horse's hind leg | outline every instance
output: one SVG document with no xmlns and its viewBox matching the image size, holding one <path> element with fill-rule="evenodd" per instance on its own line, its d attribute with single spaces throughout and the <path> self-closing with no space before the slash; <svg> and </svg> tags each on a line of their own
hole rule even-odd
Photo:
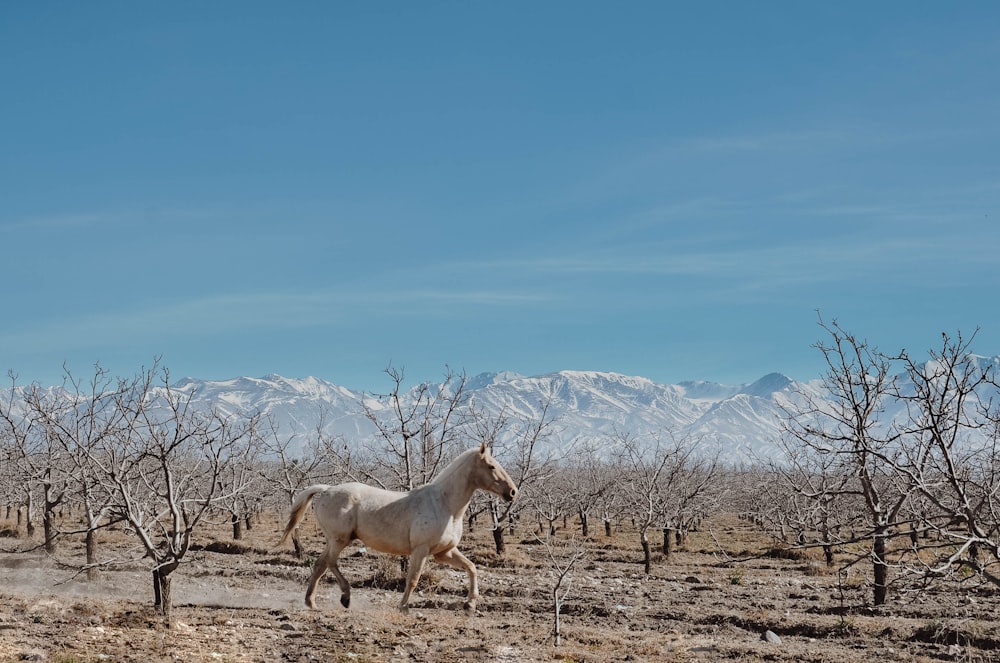
<svg viewBox="0 0 1000 663">
<path fill-rule="evenodd" d="M 475 613 L 477 601 L 479 594 L 478 590 L 477 571 L 474 564 L 455 548 L 452 548 L 448 550 L 435 555 L 435 559 L 439 562 L 460 570 L 464 570 L 468 574 L 469 580 L 469 589 L 466 602 L 463 608 L 470 614 Z"/>
<path fill-rule="evenodd" d="M 337 563 L 337 557 L 340 551 L 337 554 L 333 559 L 330 567 L 337 579 L 341 592 L 340 602 L 344 608 L 348 608 L 350 604 L 350 585 L 341 572 Z"/>
<path fill-rule="evenodd" d="M 314 564 L 313 570 L 307 585 L 307 589 L 305 597 L 305 602 L 306 606 L 312 609 L 316 609 L 315 598 L 316 587 L 319 581 L 325 573 L 328 567 L 328 557 L 329 545 L 320 555 Z"/>
<path fill-rule="evenodd" d="M 349 585 L 337 566 L 337 558 L 346 544 L 336 540 L 330 540 L 324 550 L 315 563 L 308 583 L 305 602 L 310 609 L 316 609 L 315 596 L 318 583 L 327 570 L 332 566 L 342 592 L 341 602 L 346 608 L 349 603 L 349 597 L 350 589 Z"/>
</svg>

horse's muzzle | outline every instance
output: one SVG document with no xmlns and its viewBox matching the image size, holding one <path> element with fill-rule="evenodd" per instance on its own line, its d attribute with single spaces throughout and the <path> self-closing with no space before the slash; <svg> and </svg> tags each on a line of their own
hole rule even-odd
<svg viewBox="0 0 1000 663">
<path fill-rule="evenodd" d="M 517 490 L 514 486 L 510 488 L 501 495 L 508 502 L 513 502 L 517 494 Z"/>
</svg>

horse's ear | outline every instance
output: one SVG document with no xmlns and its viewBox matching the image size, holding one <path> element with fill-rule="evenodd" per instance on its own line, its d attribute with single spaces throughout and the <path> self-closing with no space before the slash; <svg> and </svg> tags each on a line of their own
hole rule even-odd
<svg viewBox="0 0 1000 663">
<path fill-rule="evenodd" d="M 480 455 L 484 457 L 486 456 L 487 452 L 487 447 L 484 441 L 483 443 L 481 443 L 480 451 Z"/>
</svg>

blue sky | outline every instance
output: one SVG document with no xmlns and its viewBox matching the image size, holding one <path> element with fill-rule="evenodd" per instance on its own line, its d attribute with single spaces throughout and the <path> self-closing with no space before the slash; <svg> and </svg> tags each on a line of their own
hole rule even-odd
<svg viewBox="0 0 1000 663">
<path fill-rule="evenodd" d="M 573 2 L 435 3 L 78 2 L 9 4 L 0 9 L 0 236 L 6 284 L 0 321 L 0 370 L 17 372 L 19 382 L 59 383 L 65 363 L 76 376 L 88 377 L 95 362 L 125 377 L 160 356 L 173 377 L 220 379 L 244 375 L 316 376 L 356 389 L 383 390 L 388 363 L 404 369 L 409 382 L 439 379 L 445 370 L 546 372 L 563 369 L 615 371 L 666 382 L 699 379 L 742 384 L 775 370 L 802 380 L 821 374 L 817 310 L 885 350 L 924 351 L 939 344 L 940 332 L 978 332 L 973 350 L 1000 355 L 1000 206 L 1000 5 L 990 2 Z"/>
</svg>

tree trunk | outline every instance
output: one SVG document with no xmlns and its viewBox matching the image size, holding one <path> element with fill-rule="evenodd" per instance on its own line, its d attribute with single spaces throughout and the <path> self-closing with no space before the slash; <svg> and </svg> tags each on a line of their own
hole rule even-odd
<svg viewBox="0 0 1000 663">
<path fill-rule="evenodd" d="M 557 647 L 561 646 L 561 635 L 560 612 L 560 602 L 558 594 L 558 587 L 553 590 L 553 599 L 554 621 L 553 630 L 554 642 L 554 646 Z"/>
<path fill-rule="evenodd" d="M 885 603 L 887 594 L 888 564 L 886 560 L 886 548 L 887 536 L 885 526 L 879 526 L 876 531 L 873 543 L 873 564 L 874 586 L 874 606 L 880 606 Z"/>
<path fill-rule="evenodd" d="M 662 530 L 663 537 L 662 552 L 665 558 L 669 559 L 673 551 L 673 545 L 676 539 L 675 529 L 665 525 Z"/>
<path fill-rule="evenodd" d="M 581 509 L 580 511 L 581 531 L 583 537 L 585 538 L 589 536 L 589 518 L 587 512 Z"/>
<path fill-rule="evenodd" d="M 87 531 L 85 539 L 85 544 L 87 571 L 87 576 L 89 580 L 94 580 L 97 576 L 97 551 L 96 530 L 91 528 Z"/>
<path fill-rule="evenodd" d="M 604 526 L 605 534 L 608 538 L 612 536 L 612 524 L 610 519 L 606 518 L 605 517 L 604 521 Z"/>
<path fill-rule="evenodd" d="M 179 560 L 175 559 L 160 566 L 157 571 L 154 571 L 154 577 L 158 579 L 157 585 L 159 589 L 158 593 L 160 602 L 159 607 L 164 619 L 165 625 L 169 628 L 175 627 L 172 606 L 172 573 L 179 565 Z"/>
<path fill-rule="evenodd" d="M 831 532 L 828 525 L 824 523 L 822 532 L 823 540 L 823 544 L 822 548 L 827 566 L 833 566 L 834 562 L 834 553 L 832 545 L 830 544 L 831 538 Z"/>
<path fill-rule="evenodd" d="M 647 576 L 651 573 L 651 557 L 650 544 L 645 529 L 641 533 L 641 542 L 644 558 L 644 571 Z"/>
<path fill-rule="evenodd" d="M 496 552 L 498 556 L 503 556 L 505 553 L 505 547 L 503 527 L 497 526 L 492 531 Z"/>
<path fill-rule="evenodd" d="M 169 628 L 174 628 L 172 605 L 172 582 L 171 573 L 161 573 L 159 577 L 160 581 L 161 607 L 161 611 L 164 618 L 165 625 Z"/>
<path fill-rule="evenodd" d="M 56 550 L 55 513 L 53 509 L 48 508 L 48 505 L 43 512 L 43 521 L 44 549 L 49 554 L 54 554 Z"/>
<path fill-rule="evenodd" d="M 33 502 L 30 491 L 26 497 L 25 508 L 25 513 L 26 531 L 28 539 L 33 538 L 35 531 L 35 525 L 33 521 Z"/>
<path fill-rule="evenodd" d="M 232 515 L 232 521 L 231 519 L 233 536 L 234 541 L 242 540 L 243 536 L 242 525 L 242 521 L 238 513 L 234 512 Z"/>
<path fill-rule="evenodd" d="M 162 608 L 162 603 L 161 588 L 160 573 L 158 569 L 154 569 L 152 572 L 154 596 L 154 608 Z"/>
<path fill-rule="evenodd" d="M 291 536 L 294 550 L 297 559 L 302 559 L 304 555 L 303 548 L 299 536 L 299 529 L 297 528 L 292 531 Z"/>
<path fill-rule="evenodd" d="M 491 500 L 489 504 L 490 506 L 490 513 L 493 525 L 492 534 L 497 555 L 502 557 L 505 553 L 504 527 L 501 521 L 502 519 L 497 506 L 496 500 Z M 508 518 L 511 515 L 508 511 Z"/>
<path fill-rule="evenodd" d="M 53 497 L 53 489 L 51 483 L 51 468 L 46 470 L 43 486 L 43 522 L 44 548 L 48 554 L 54 554 L 56 551 L 56 539 L 57 535 L 56 526 L 56 509 L 62 501 L 62 494 L 57 497 Z"/>
</svg>

